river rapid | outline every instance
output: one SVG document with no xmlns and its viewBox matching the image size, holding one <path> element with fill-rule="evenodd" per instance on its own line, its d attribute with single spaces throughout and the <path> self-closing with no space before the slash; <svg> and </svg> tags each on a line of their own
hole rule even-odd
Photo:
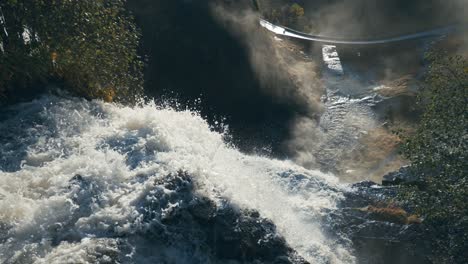
<svg viewBox="0 0 468 264">
<path fill-rule="evenodd" d="M 243 154 L 225 140 L 225 134 L 216 132 L 195 111 L 178 111 L 153 104 L 131 107 L 97 101 L 43 95 L 40 99 L 3 109 L 0 119 L 0 263 L 274 263 L 354 263 L 355 259 L 344 236 L 325 231 L 322 224 L 328 212 L 334 210 L 341 199 L 346 186 L 340 184 L 335 176 L 315 170 L 307 170 L 287 160 L 282 161 L 260 156 Z M 270 244 L 279 240 L 287 255 L 261 258 L 249 257 L 248 251 Z M 260 234 L 239 251 L 240 260 L 219 249 L 230 246 L 226 237 L 238 237 L 239 241 L 245 241 L 254 231 L 244 232 L 246 226 Z M 218 225 L 217 233 L 210 233 L 219 219 L 226 219 L 226 211 L 235 216 L 231 224 Z M 209 206 L 199 206 L 201 201 L 208 201 Z M 256 251 L 249 256 L 263 256 Z M 218 235 L 226 233 L 224 229 L 229 229 L 230 235 Z M 213 242 L 211 237 L 223 237 Z M 245 225 L 241 223 L 250 214 Z"/>
</svg>

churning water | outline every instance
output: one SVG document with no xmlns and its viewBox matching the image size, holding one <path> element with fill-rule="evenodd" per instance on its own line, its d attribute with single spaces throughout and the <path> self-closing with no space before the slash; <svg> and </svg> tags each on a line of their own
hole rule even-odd
<svg viewBox="0 0 468 264">
<path fill-rule="evenodd" d="M 223 263 L 204 242 L 207 238 L 193 226 L 189 232 L 180 232 L 168 236 L 169 229 L 164 220 L 197 197 L 205 197 L 221 208 L 226 201 L 237 208 L 259 211 L 260 217 L 270 219 L 276 227 L 276 231 L 296 253 L 311 263 L 354 263 L 354 258 L 345 246 L 326 235 L 321 224 L 326 211 L 334 208 L 342 196 L 337 179 L 332 175 L 304 169 L 290 162 L 242 154 L 224 141 L 224 135 L 213 131 L 198 114 L 190 111 L 177 111 L 150 104 L 132 108 L 102 102 L 44 96 L 40 99 L 3 110 L 0 121 L 0 263 Z M 195 187 L 193 195 L 173 196 L 177 189 L 168 188 L 175 175 L 182 173 L 189 176 Z M 257 243 L 270 239 L 276 234 L 270 234 Z"/>
</svg>

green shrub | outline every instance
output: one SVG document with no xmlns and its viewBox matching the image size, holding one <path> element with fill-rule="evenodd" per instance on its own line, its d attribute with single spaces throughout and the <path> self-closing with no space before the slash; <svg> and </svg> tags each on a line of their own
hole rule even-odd
<svg viewBox="0 0 468 264">
<path fill-rule="evenodd" d="M 293 3 L 289 9 L 290 16 L 295 19 L 299 18 L 303 16 L 304 16 L 305 12 L 304 13 L 304 8 L 299 5 L 300 4 L 295 3 L 294 4 Z"/>
<path fill-rule="evenodd" d="M 3 22 L 0 26 L 1 36 L 4 51 L 0 53 L 0 65 L 2 72 L 0 76 L 0 91 L 6 92 L 23 87 L 32 87 L 38 83 L 42 83 L 54 79 L 63 82 L 65 86 L 77 94 L 92 98 L 109 98 L 108 93 L 114 94 L 119 99 L 128 99 L 140 91 L 142 79 L 142 65 L 137 53 L 140 37 L 132 18 L 126 11 L 122 0 L 9 0 L 0 2 L 0 8 L 4 17 Z"/>
<path fill-rule="evenodd" d="M 297 3 L 293 3 L 291 4 L 286 4 L 278 8 L 274 8 L 264 11 L 264 15 L 266 19 L 270 21 L 284 26 L 297 28 L 301 30 L 303 26 L 301 21 L 304 17 L 305 11 L 303 7 Z"/>
<path fill-rule="evenodd" d="M 467 60 L 460 56 L 449 57 L 444 54 L 433 54 L 429 56 L 431 63 L 426 84 L 423 88 L 419 97 L 418 104 L 423 110 L 422 120 L 415 134 L 406 139 L 403 148 L 403 152 L 412 164 L 412 171 L 424 179 L 424 184 L 417 187 L 402 187 L 401 198 L 411 205 L 425 218 L 425 222 L 431 229 L 436 238 L 433 242 L 436 249 L 434 256 L 434 263 L 461 263 L 468 258 L 468 200 L 468 87 Z"/>
</svg>

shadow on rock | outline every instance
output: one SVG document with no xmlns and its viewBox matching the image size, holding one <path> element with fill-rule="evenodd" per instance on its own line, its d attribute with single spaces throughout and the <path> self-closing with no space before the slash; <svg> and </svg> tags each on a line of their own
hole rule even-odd
<svg viewBox="0 0 468 264">
<path fill-rule="evenodd" d="M 156 250 L 163 248 L 162 252 L 167 252 L 174 248 L 179 252 L 183 252 L 194 263 L 308 263 L 289 247 L 284 239 L 277 233 L 275 225 L 269 220 L 261 217 L 259 212 L 252 210 L 240 209 L 225 200 L 221 199 L 221 204 L 215 202 L 194 192 L 196 185 L 188 174 L 181 172 L 176 175 L 171 175 L 155 183 L 156 187 L 140 200 L 138 207 L 144 217 L 141 223 L 147 227 L 142 230 L 142 235 L 145 239 L 143 243 L 154 246 L 155 251 L 143 252 L 136 249 L 136 254 L 155 254 Z M 167 261 L 171 258 L 163 253 L 158 256 L 158 261 Z M 184 257 L 178 256 L 178 262 Z"/>
<path fill-rule="evenodd" d="M 424 224 L 417 216 L 409 214 L 409 208 L 398 207 L 387 202 L 397 196 L 397 186 L 382 186 L 375 183 L 367 181 L 352 185 L 352 190 L 345 193 L 345 197 L 337 209 L 329 215 L 329 229 L 345 233 L 348 238 L 351 239 L 357 260 L 357 263 L 368 264 L 397 264 L 414 263 L 419 264 L 430 263 L 427 257 L 430 250 L 430 240 Z"/>
</svg>

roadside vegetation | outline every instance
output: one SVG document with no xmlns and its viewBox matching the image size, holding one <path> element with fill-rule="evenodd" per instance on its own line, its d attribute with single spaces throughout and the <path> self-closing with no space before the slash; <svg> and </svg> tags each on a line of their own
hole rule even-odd
<svg viewBox="0 0 468 264">
<path fill-rule="evenodd" d="M 423 219 L 435 239 L 432 242 L 435 249 L 432 259 L 433 263 L 464 263 L 468 257 L 468 194 L 468 64 L 466 58 L 459 56 L 452 56 L 440 54 L 429 54 L 428 58 L 431 62 L 426 82 L 419 96 L 418 105 L 423 111 L 422 119 L 415 133 L 405 138 L 402 149 L 403 154 L 411 161 L 411 173 L 418 175 L 421 179 L 420 183 L 412 186 L 402 186 L 400 199 L 411 206 Z"/>
<path fill-rule="evenodd" d="M 305 15 L 305 10 L 300 4 L 293 1 L 287 1 L 291 3 L 286 3 L 279 7 L 273 7 L 262 10 L 263 16 L 269 21 L 276 24 L 288 27 L 305 30 L 309 30 L 309 24 L 306 19 L 304 15 Z"/>
<path fill-rule="evenodd" d="M 132 100 L 134 96 L 140 92 L 142 85 L 142 64 L 137 52 L 140 35 L 130 14 L 125 10 L 125 0 L 91 0 L 69 1 L 24 0 L 5 0 L 0 2 L 0 100 L 7 101 L 19 93 L 29 94 L 51 83 L 56 83 L 75 94 L 89 98 L 101 98 L 107 101 L 119 100 L 124 101 Z"/>
</svg>

